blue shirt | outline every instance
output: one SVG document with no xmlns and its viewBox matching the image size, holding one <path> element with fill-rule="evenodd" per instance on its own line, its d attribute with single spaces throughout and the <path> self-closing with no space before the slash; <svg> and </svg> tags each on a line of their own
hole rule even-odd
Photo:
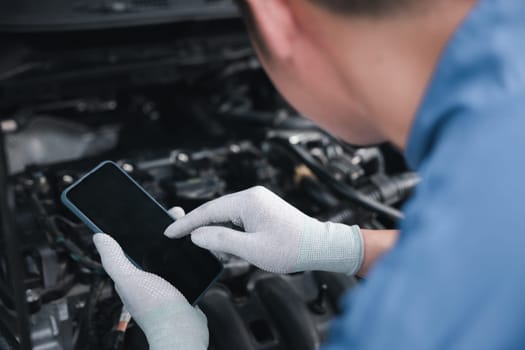
<svg viewBox="0 0 525 350">
<path fill-rule="evenodd" d="M 525 0 L 481 0 L 447 45 L 413 126 L 406 151 L 409 163 L 421 174 L 423 181 L 405 208 L 406 219 L 401 224 L 401 237 L 396 247 L 378 263 L 367 280 L 344 300 L 345 314 L 334 323 L 331 340 L 323 350 L 362 349 L 370 350 L 383 349 L 525 349 Z"/>
</svg>

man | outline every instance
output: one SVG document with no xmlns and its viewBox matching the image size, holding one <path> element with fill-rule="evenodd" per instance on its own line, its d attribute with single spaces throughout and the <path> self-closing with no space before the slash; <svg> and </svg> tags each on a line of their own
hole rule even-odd
<svg viewBox="0 0 525 350">
<path fill-rule="evenodd" d="M 172 238 L 190 234 L 195 243 L 205 248 L 236 254 L 264 269 L 281 273 L 312 269 L 364 274 L 374 265 L 365 282 L 343 301 L 347 311 L 334 325 L 332 336 L 323 349 L 525 349 L 525 228 L 523 208 L 525 167 L 520 156 L 525 148 L 525 120 L 520 112 L 525 101 L 525 1 L 513 0 L 243 0 L 241 4 L 262 63 L 281 93 L 299 110 L 332 133 L 352 143 L 364 144 L 387 140 L 405 150 L 409 163 L 424 179 L 405 210 L 406 219 L 402 221 L 399 240 L 393 232 L 360 231 L 357 227 L 321 223 L 304 215 L 261 187 L 232 195 L 207 204 L 177 221 L 165 233 Z M 208 334 L 204 315 L 189 305 L 174 287 L 157 277 L 134 269 L 110 237 L 96 234 L 95 241 L 106 269 L 113 279 L 124 302 L 146 334 L 152 348 L 194 350 L 207 348 Z M 241 225 L 246 233 L 213 225 L 229 220 Z"/>
</svg>

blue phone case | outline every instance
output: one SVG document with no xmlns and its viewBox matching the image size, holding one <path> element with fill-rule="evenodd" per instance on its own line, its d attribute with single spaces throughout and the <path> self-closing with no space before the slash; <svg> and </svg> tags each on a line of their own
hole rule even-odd
<svg viewBox="0 0 525 350">
<path fill-rule="evenodd" d="M 66 207 L 70 210 L 85 224 L 95 233 L 100 233 L 104 232 L 78 208 L 69 200 L 68 195 L 69 192 L 84 181 L 88 177 L 102 167 L 106 165 L 111 165 L 118 169 L 123 174 L 144 193 L 161 209 L 168 215 L 171 217 L 168 211 L 139 184 L 115 162 L 111 161 L 104 161 L 98 165 L 64 190 L 61 195 L 61 200 Z M 216 258 L 218 263 L 222 266 L 221 270 L 209 285 L 198 297 L 192 305 L 197 305 L 201 298 L 212 285 L 215 284 L 222 274 L 223 270 L 222 263 Z M 136 266 L 142 270 L 141 266 L 128 257 L 129 260 Z"/>
</svg>

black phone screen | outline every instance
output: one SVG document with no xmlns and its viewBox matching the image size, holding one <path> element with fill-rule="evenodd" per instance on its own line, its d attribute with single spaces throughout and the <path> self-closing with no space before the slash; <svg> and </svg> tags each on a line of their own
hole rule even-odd
<svg viewBox="0 0 525 350">
<path fill-rule="evenodd" d="M 103 232 L 111 236 L 119 243 L 126 254 L 133 262 L 146 271 L 159 275 L 179 289 L 191 304 L 195 303 L 199 297 L 217 277 L 222 270 L 222 265 L 216 257 L 208 251 L 193 244 L 189 237 L 181 239 L 170 239 L 164 236 L 164 231 L 174 220 L 169 214 L 114 164 L 106 163 L 93 172 L 68 191 L 66 195 L 68 200 L 84 215 Z"/>
</svg>

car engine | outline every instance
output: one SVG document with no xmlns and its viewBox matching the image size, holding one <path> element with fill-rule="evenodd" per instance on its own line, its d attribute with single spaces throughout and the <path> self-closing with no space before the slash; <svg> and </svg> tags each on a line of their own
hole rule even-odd
<svg viewBox="0 0 525 350">
<path fill-rule="evenodd" d="M 88 229 L 61 204 L 60 192 L 102 160 L 113 159 L 165 207 L 182 206 L 187 212 L 214 198 L 255 186 L 265 186 L 307 214 L 323 220 L 357 225 L 370 229 L 393 228 L 402 215 L 398 209 L 420 180 L 408 170 L 401 155 L 390 144 L 363 148 L 351 146 L 325 133 L 289 106 L 275 90 L 256 58 L 239 18 L 223 18 L 130 28 L 31 33 L 3 33 L 0 38 L 8 49 L 0 58 L 0 118 L 2 134 L 2 231 L 0 245 L 0 349 L 147 349 L 145 336 L 125 312 L 111 282 L 102 269 Z M 328 334 L 330 321 L 340 312 L 339 299 L 360 281 L 351 276 L 317 271 L 285 275 L 267 273 L 234 256 L 218 254 L 226 269 L 220 281 L 206 293 L 199 306 L 207 316 L 210 333 L 210 349 L 282 350 L 289 349 L 318 349 Z"/>
</svg>

